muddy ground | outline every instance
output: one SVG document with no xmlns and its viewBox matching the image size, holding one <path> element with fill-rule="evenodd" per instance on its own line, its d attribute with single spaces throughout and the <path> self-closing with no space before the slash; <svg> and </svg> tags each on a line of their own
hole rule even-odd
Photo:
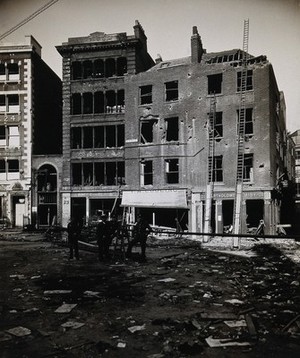
<svg viewBox="0 0 300 358">
<path fill-rule="evenodd" d="M 266 244 L 258 244 L 251 251 L 252 255 L 243 257 L 227 253 L 214 252 L 201 247 L 200 243 L 183 240 L 149 240 L 147 263 L 139 263 L 137 252 L 134 260 L 122 260 L 121 256 L 106 262 L 98 262 L 96 253 L 80 251 L 81 261 L 68 260 L 68 248 L 46 242 L 43 237 L 35 234 L 25 236 L 21 233 L 13 237 L 3 236 L 0 240 L 0 357 L 139 357 L 159 358 L 168 357 L 300 357 L 300 281 L 299 266 L 292 262 L 278 249 Z M 70 312 L 55 312 L 59 308 L 68 308 Z"/>
</svg>

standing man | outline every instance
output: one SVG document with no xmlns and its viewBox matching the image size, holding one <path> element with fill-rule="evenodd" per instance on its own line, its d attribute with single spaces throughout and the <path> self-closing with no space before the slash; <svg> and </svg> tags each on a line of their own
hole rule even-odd
<svg viewBox="0 0 300 358">
<path fill-rule="evenodd" d="M 109 253 L 109 247 L 107 243 L 109 239 L 109 226 L 106 219 L 106 215 L 105 214 L 101 214 L 100 219 L 97 225 L 96 233 L 98 248 L 98 257 L 100 261 L 105 257 L 108 257 Z"/>
<path fill-rule="evenodd" d="M 70 250 L 69 259 L 73 259 L 73 253 L 74 251 L 75 255 L 76 260 L 79 260 L 78 239 L 79 240 L 81 232 L 81 228 L 80 219 L 72 217 L 67 227 L 68 237 L 69 248 Z"/>
<path fill-rule="evenodd" d="M 127 253 L 127 257 L 131 256 L 132 247 L 136 245 L 138 243 L 140 243 L 141 247 L 141 260 L 144 261 L 146 260 L 146 254 L 145 256 L 146 247 L 146 243 L 148 235 L 152 230 L 150 226 L 146 220 L 139 213 L 137 222 L 133 230 L 133 239 L 128 245 Z"/>
</svg>

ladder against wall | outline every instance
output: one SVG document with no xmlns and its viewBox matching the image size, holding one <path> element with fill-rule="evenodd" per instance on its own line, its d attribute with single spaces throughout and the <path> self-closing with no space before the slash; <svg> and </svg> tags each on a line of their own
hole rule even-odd
<svg viewBox="0 0 300 358">
<path fill-rule="evenodd" d="M 206 196 L 205 203 L 204 226 L 204 233 L 211 233 L 211 221 L 213 193 L 214 171 L 214 159 L 215 137 L 214 139 L 215 133 L 215 129 L 216 107 L 216 99 L 214 94 L 210 99 L 210 107 L 209 116 L 207 124 L 208 149 L 207 168 L 207 177 Z M 204 242 L 208 242 L 208 236 L 204 236 Z"/>
<path fill-rule="evenodd" d="M 249 29 L 249 19 L 244 21 L 243 49 L 242 68 L 241 74 L 240 93 L 240 102 L 238 115 L 237 136 L 237 163 L 236 172 L 235 195 L 233 216 L 233 233 L 237 235 L 241 233 L 241 214 L 243 194 L 244 161 L 244 152 L 245 130 L 245 119 L 246 115 L 245 96 L 247 88 L 247 61 L 248 51 Z M 239 238 L 235 236 L 233 244 L 234 248 L 239 246 Z"/>
</svg>

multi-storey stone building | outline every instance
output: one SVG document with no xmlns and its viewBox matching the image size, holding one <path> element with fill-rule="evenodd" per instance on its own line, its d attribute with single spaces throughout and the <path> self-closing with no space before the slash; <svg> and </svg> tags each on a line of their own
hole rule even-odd
<svg viewBox="0 0 300 358">
<path fill-rule="evenodd" d="M 36 179 L 33 161 L 33 155 L 50 154 L 58 153 L 61 140 L 61 82 L 59 78 L 46 64 L 41 58 L 41 45 L 31 36 L 26 36 L 26 41 L 21 44 L 0 44 L 0 51 L 0 215 L 2 222 L 14 226 L 22 226 L 28 223 L 36 223 L 37 214 L 49 216 L 48 206 L 45 215 L 42 210 L 36 203 Z M 55 198 L 55 212 L 51 214 L 56 216 L 58 194 Z M 57 192 L 57 181 L 54 188 Z"/>
<path fill-rule="evenodd" d="M 237 124 L 240 110 L 245 111 L 244 178 L 241 215 L 242 231 L 246 232 L 264 219 L 266 233 L 276 233 L 277 225 L 280 221 L 280 202 L 272 193 L 285 172 L 286 140 L 285 107 L 283 94 L 278 89 L 272 66 L 265 56 L 254 57 L 248 54 L 245 108 L 241 109 L 241 80 L 243 52 L 237 49 L 215 53 L 205 53 L 196 26 L 191 37 L 191 56 L 164 62 L 160 57 L 154 62 L 147 52 L 147 39 L 141 25 L 136 21 L 133 37 L 123 33 L 114 34 L 94 33 L 87 37 L 72 38 L 57 48 L 63 58 L 63 143 L 62 222 L 64 226 L 70 216 L 76 214 L 89 218 L 99 209 L 110 211 L 118 209 L 120 205 L 142 211 L 154 225 L 173 227 L 177 218 L 182 227 L 195 232 L 203 232 L 207 182 L 209 125 L 208 121 L 212 100 L 216 102 L 213 133 L 214 139 L 213 172 L 213 208 L 210 223 L 212 230 L 223 233 L 224 226 L 232 224 L 236 179 L 237 157 Z"/>
</svg>

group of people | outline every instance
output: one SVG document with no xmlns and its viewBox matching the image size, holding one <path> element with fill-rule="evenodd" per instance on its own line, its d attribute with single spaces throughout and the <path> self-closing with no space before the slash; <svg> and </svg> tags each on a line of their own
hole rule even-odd
<svg viewBox="0 0 300 358">
<path fill-rule="evenodd" d="M 98 220 L 96 231 L 96 235 L 98 247 L 98 257 L 100 261 L 111 258 L 110 257 L 109 249 L 112 243 L 113 239 L 122 236 L 128 240 L 128 245 L 126 253 L 127 258 L 132 258 L 132 248 L 139 243 L 141 247 L 141 260 L 146 261 L 146 243 L 148 235 L 152 230 L 147 221 L 140 215 L 139 215 L 136 223 L 133 228 L 131 241 L 129 240 L 129 236 L 126 225 L 122 225 L 122 223 L 113 218 L 107 219 L 107 216 L 103 213 L 101 213 Z M 70 253 L 69 258 L 73 259 L 74 255 L 77 260 L 79 260 L 78 240 L 80 239 L 81 231 L 82 229 L 81 220 L 77 218 L 72 218 L 67 228 Z"/>
</svg>

